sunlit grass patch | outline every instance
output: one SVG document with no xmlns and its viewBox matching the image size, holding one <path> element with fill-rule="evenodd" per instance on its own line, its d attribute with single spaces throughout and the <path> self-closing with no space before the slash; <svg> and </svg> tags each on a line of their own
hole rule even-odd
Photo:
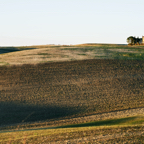
<svg viewBox="0 0 144 144">
<path fill-rule="evenodd" d="M 35 46 L 15 47 L 1 47 L 0 50 L 0 56 L 2 57 L 3 61 L 9 63 L 10 65 L 25 64 L 31 63 L 32 64 L 41 63 L 41 61 L 47 61 L 45 62 L 52 61 L 51 60 L 55 62 L 60 61 L 69 61 L 87 59 L 121 59 L 125 60 L 130 59 L 135 60 L 143 60 L 144 54 L 144 46 L 129 46 L 125 45 L 107 44 L 82 44 L 80 45 L 70 45 L 72 46 L 66 45 L 47 45 Z M 64 54 L 65 52 L 68 57 L 62 55 Z M 0 65 L 4 65 L 6 64 L 2 64 Z"/>
<path fill-rule="evenodd" d="M 134 116 L 136 117 L 129 117 L 117 119 L 104 120 L 100 121 L 96 121 L 87 123 L 77 124 L 69 125 L 61 126 L 58 128 L 64 128 L 79 127 L 84 127 L 99 126 L 105 126 L 120 125 L 127 125 L 140 124 L 144 124 L 144 117 L 140 117 Z"/>
<path fill-rule="evenodd" d="M 130 56 L 127 54 L 123 54 L 123 56 Z"/>
<path fill-rule="evenodd" d="M 89 141 L 87 138 L 89 137 L 94 138 L 92 137 L 103 136 L 101 137 L 108 135 L 106 136 L 113 135 L 122 135 L 124 132 L 125 139 L 132 133 L 142 132 L 143 131 L 143 127 L 141 126 L 102 126 L 100 127 L 85 127 L 69 128 L 51 129 L 37 130 L 23 131 L 15 132 L 11 132 L 1 133 L 0 136 L 0 143 L 15 143 L 17 144 L 22 143 L 26 143 L 49 142 L 56 142 L 60 141 L 71 140 L 75 139 L 84 138 Z"/>
<path fill-rule="evenodd" d="M 6 66 L 11 65 L 9 63 L 5 62 L 0 62 L 0 66 Z"/>
</svg>

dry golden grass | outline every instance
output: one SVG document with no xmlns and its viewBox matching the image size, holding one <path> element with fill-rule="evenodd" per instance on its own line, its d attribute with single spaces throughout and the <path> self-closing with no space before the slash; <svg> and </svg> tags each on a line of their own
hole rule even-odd
<svg viewBox="0 0 144 144">
<path fill-rule="evenodd" d="M 144 51 L 143 46 L 135 46 L 131 47 L 126 45 L 118 45 L 112 44 L 114 45 L 102 44 L 84 44 L 80 45 L 63 46 L 59 45 L 46 45 L 38 46 L 20 47 L 4 48 L 0 48 L 0 53 L 4 53 L 0 55 L 0 65 L 12 65 L 29 64 L 33 64 L 49 62 L 69 61 L 76 60 L 95 59 L 143 59 L 144 55 Z M 12 52 L 10 51 L 15 50 Z"/>
<path fill-rule="evenodd" d="M 0 136 L 0 143 L 5 144 L 10 142 L 16 144 L 23 143 L 112 143 L 116 142 L 120 143 L 124 142 L 129 143 L 137 142 L 138 143 L 142 143 L 144 139 L 144 127 L 142 126 L 107 126 L 103 127 L 93 127 L 73 128 L 62 129 L 42 130 L 35 130 L 29 131 L 13 132 L 1 133 Z"/>
</svg>

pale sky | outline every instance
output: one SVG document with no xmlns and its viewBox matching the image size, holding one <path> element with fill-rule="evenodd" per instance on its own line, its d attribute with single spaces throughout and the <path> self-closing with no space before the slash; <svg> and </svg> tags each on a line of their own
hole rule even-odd
<svg viewBox="0 0 144 144">
<path fill-rule="evenodd" d="M 0 0 L 0 46 L 18 46 L 35 45 L 58 44 L 71 44 L 94 43 L 105 43 L 126 44 L 126 39 L 129 35 L 142 37 L 144 34 L 144 0 Z"/>
</svg>

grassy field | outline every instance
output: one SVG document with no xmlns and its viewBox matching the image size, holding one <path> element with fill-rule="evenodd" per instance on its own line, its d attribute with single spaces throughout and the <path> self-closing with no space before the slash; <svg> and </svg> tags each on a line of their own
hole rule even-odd
<svg viewBox="0 0 144 144">
<path fill-rule="evenodd" d="M 25 140 L 28 143 L 34 143 L 38 141 L 46 143 L 46 140 L 50 142 L 59 141 L 63 142 L 70 139 L 70 142 L 77 143 L 81 137 L 86 138 L 86 141 L 93 142 L 97 141 L 96 136 L 100 136 L 99 141 L 112 143 L 117 140 L 120 143 L 124 141 L 128 142 L 131 139 L 137 143 L 142 141 L 144 138 L 142 133 L 144 120 L 143 116 L 125 117 L 128 115 L 125 115 L 119 119 L 107 119 L 100 121 L 83 121 L 81 124 L 80 121 L 67 123 L 55 123 L 56 120 L 61 120 L 77 118 L 99 114 L 135 109 L 144 107 L 144 65 L 143 61 L 144 55 L 144 46 L 134 46 L 132 47 L 124 45 L 105 45 L 83 44 L 85 45 L 67 46 L 42 46 L 7 48 L 0 48 L 0 62 L 2 66 L 0 68 L 0 129 L 3 130 L 26 128 L 34 127 L 35 128 L 51 126 L 62 126 L 54 130 L 42 130 L 22 132 L 1 133 L 0 136 L 1 143 L 13 142 L 18 143 L 24 143 Z M 120 137 L 119 133 L 127 134 L 127 136 Z M 105 126 L 102 128 L 90 127 L 92 126 Z M 109 136 L 108 133 L 114 134 L 118 137 Z M 119 128 L 119 127 L 112 125 L 126 125 Z M 19 133 L 17 138 L 15 133 Z M 47 63 L 44 63 L 44 58 Z M 132 126 L 136 124 L 139 126 Z M 22 134 L 24 137 L 20 138 Z M 72 140 L 76 139 L 75 142 Z M 59 60 L 60 62 L 55 62 Z M 29 62 L 30 64 L 25 64 Z"/>
<path fill-rule="evenodd" d="M 0 136 L 0 143 L 4 144 L 9 143 L 13 143 L 17 144 L 22 143 L 22 144 L 31 143 L 117 143 L 143 143 L 144 141 L 144 127 L 140 125 L 138 126 L 127 125 L 125 126 L 115 125 L 117 126 L 108 126 L 90 127 L 86 127 L 68 128 L 48 129 L 35 130 L 23 131 L 11 132 L 1 133 Z"/>
<path fill-rule="evenodd" d="M 144 46 L 129 46 L 125 45 L 105 44 L 84 44 L 82 45 L 69 45 L 71 46 L 63 45 L 53 45 L 37 46 L 17 47 L 0 47 L 0 65 L 9 65 L 28 64 L 33 64 L 49 62 L 71 61 L 76 60 L 95 59 L 125 59 L 123 60 L 130 59 L 143 60 L 144 58 Z"/>
</svg>

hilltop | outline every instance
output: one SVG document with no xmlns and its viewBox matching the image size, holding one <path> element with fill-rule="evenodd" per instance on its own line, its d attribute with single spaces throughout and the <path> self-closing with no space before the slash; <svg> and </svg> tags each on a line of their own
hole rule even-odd
<svg viewBox="0 0 144 144">
<path fill-rule="evenodd" d="M 136 59 L 136 60 L 140 59 L 144 60 L 144 46 L 129 46 L 125 45 L 107 44 L 81 44 L 79 45 L 46 45 L 36 46 L 16 47 L 0 47 L 0 65 L 14 65 L 29 64 L 33 64 L 51 62 L 70 61 L 78 60 L 95 59 Z"/>
</svg>

